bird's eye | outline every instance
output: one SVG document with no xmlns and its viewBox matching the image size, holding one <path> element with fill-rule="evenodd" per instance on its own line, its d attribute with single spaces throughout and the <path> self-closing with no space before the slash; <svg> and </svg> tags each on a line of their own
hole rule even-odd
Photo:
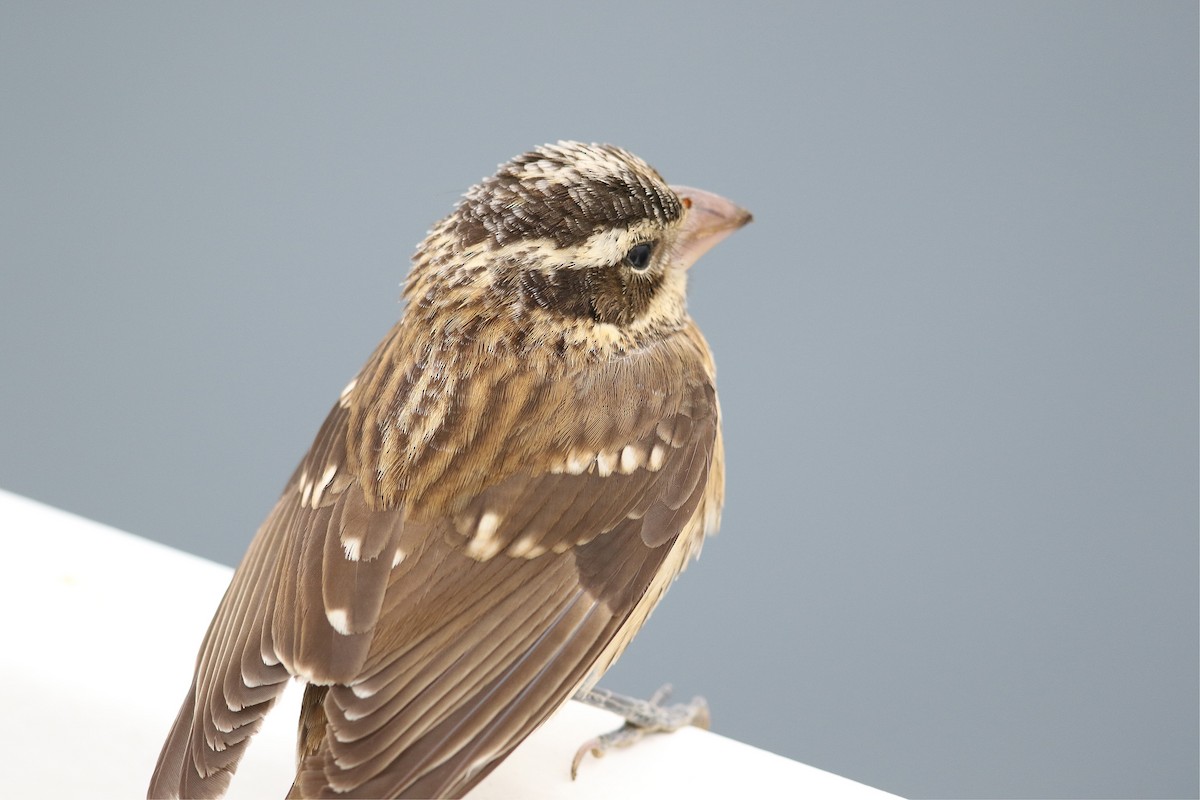
<svg viewBox="0 0 1200 800">
<path fill-rule="evenodd" d="M 629 250 L 625 257 L 625 261 L 629 266 L 638 271 L 644 270 L 648 267 L 653 247 L 653 243 L 642 243 L 635 246 Z"/>
</svg>

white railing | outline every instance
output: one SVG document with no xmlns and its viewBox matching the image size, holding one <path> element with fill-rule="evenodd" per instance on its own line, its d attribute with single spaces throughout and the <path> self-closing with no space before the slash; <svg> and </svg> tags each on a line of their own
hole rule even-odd
<svg viewBox="0 0 1200 800">
<path fill-rule="evenodd" d="M 162 741 L 190 680 L 196 649 L 228 581 L 231 569 L 0 490 L 0 539 L 6 556 L 0 598 L 7 617 L 0 657 L 0 706 L 3 710 L 4 796 L 11 797 L 135 798 L 143 796 Z M 671 735 L 649 737 L 630 749 L 583 761 L 578 781 L 570 782 L 569 767 L 576 748 L 584 741 L 619 724 L 614 715 L 572 702 L 541 728 L 471 794 L 472 800 L 495 798 L 590 798 L 739 797 L 884 798 L 892 795 L 693 727 Z M 228 797 L 259 798 L 282 797 L 290 784 L 294 765 L 293 744 L 300 692 L 293 685 L 267 721 L 235 777 Z"/>
</svg>

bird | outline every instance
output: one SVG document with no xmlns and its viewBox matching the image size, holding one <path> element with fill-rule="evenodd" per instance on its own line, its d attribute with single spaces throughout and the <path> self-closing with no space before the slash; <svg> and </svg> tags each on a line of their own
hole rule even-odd
<svg viewBox="0 0 1200 800">
<path fill-rule="evenodd" d="M 402 315 L 340 395 L 237 568 L 198 651 L 192 683 L 161 750 L 147 797 L 219 798 L 226 790 L 249 742 L 290 679 L 305 683 L 291 797 L 461 797 L 572 696 L 586 692 L 623 651 L 663 594 L 719 524 L 724 492 L 724 461 L 713 357 L 686 305 L 687 270 L 702 254 L 752 218 L 743 208 L 712 192 L 668 184 L 646 161 L 614 145 L 559 141 L 518 155 L 470 189 L 419 246 L 404 286 Z"/>
</svg>

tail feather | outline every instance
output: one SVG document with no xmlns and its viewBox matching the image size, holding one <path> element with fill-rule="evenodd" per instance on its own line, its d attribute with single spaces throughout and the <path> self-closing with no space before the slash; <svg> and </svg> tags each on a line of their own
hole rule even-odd
<svg viewBox="0 0 1200 800">
<path fill-rule="evenodd" d="M 254 707 L 255 717 L 238 730 L 241 740 L 215 750 L 199 733 L 203 728 L 196 716 L 196 694 L 194 684 L 189 690 L 164 745 L 146 795 L 149 800 L 165 800 L 177 798 L 190 798 L 198 800 L 221 797 L 226 791 L 249 742 L 261 725 L 266 714 L 275 703 L 274 697 Z"/>
</svg>

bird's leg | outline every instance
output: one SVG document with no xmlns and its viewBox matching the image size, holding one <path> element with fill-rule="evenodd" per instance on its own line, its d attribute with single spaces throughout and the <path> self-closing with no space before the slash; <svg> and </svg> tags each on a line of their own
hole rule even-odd
<svg viewBox="0 0 1200 800">
<path fill-rule="evenodd" d="M 628 747 L 650 732 L 673 732 L 690 724 L 708 730 L 711 720 L 708 705 L 704 697 L 695 697 L 687 704 L 664 705 L 673 690 L 668 684 L 661 687 L 647 700 L 620 695 L 601 688 L 578 691 L 574 697 L 577 701 L 618 714 L 626 720 L 621 727 L 587 741 L 578 749 L 573 759 L 571 770 L 572 780 L 576 778 L 579 765 L 588 752 L 597 758 L 601 757 L 610 749 Z"/>
</svg>

